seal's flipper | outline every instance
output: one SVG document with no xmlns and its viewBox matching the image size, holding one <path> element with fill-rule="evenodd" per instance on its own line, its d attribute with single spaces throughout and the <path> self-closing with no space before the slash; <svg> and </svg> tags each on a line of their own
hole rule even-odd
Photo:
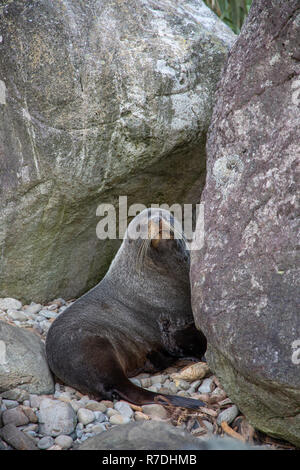
<svg viewBox="0 0 300 470">
<path fill-rule="evenodd" d="M 119 385 L 114 388 L 114 392 L 118 394 L 119 397 L 129 402 L 133 403 L 137 405 L 156 404 L 167 406 L 172 406 L 185 408 L 192 409 L 199 409 L 199 407 L 206 406 L 204 402 L 195 399 L 171 395 L 160 394 L 143 389 L 135 385 L 127 379 L 127 378 L 124 374 L 124 379 Z"/>
<path fill-rule="evenodd" d="M 86 361 L 86 369 L 87 375 L 90 385 L 90 390 L 96 395 L 102 398 L 111 399 L 117 396 L 137 405 L 156 404 L 166 405 L 193 409 L 197 409 L 202 406 L 206 406 L 204 402 L 189 398 L 172 395 L 159 394 L 142 388 L 132 383 L 127 377 L 118 358 L 117 352 L 108 339 L 95 336 L 87 338 L 84 342 L 84 349 Z M 109 369 L 109 375 L 106 374 Z"/>
</svg>

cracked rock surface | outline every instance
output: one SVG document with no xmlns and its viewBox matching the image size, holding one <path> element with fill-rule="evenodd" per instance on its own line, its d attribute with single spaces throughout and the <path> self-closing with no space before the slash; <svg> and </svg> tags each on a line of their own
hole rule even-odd
<svg viewBox="0 0 300 470">
<path fill-rule="evenodd" d="M 231 30 L 200 0 L 148 0 L 144 1 L 90 0 L 82 2 L 51 0 L 27 1 L 1 1 L 0 12 L 0 272 L 1 297 L 16 297 L 28 303 L 32 298 L 39 302 L 47 302 L 59 295 L 67 299 L 80 295 L 97 283 L 105 273 L 119 245 L 119 239 L 99 240 L 96 235 L 96 227 L 99 221 L 95 211 L 101 202 L 118 206 L 119 196 L 128 196 L 128 207 L 133 203 L 153 204 L 196 203 L 199 199 L 205 176 L 205 141 L 214 102 L 214 94 L 227 53 L 235 38 Z"/>
<path fill-rule="evenodd" d="M 229 396 L 255 427 L 273 436 L 285 439 L 300 446 L 300 363 L 299 359 L 300 331 L 299 298 L 299 257 L 297 263 L 297 196 L 296 167 L 299 162 L 300 120 L 300 63 L 298 58 L 300 30 L 300 9 L 298 1 L 269 2 L 254 0 L 250 13 L 226 63 L 218 91 L 218 97 L 209 133 L 207 181 L 203 194 L 205 234 L 203 250 L 192 253 L 191 277 L 193 310 L 197 324 L 207 337 L 209 346 L 207 360 L 212 370 L 216 373 Z"/>
</svg>

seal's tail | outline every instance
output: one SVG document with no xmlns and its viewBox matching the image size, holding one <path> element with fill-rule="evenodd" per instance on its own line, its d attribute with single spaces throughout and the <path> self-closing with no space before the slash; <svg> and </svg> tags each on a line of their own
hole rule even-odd
<svg viewBox="0 0 300 470">
<path fill-rule="evenodd" d="M 172 406 L 193 409 L 198 409 L 202 406 L 206 406 L 205 403 L 199 400 L 173 395 L 169 395 L 161 394 L 149 391 L 141 388 L 135 385 L 126 378 L 122 383 L 117 386 L 114 391 L 123 399 L 137 405 L 156 404 L 167 406 Z"/>
</svg>

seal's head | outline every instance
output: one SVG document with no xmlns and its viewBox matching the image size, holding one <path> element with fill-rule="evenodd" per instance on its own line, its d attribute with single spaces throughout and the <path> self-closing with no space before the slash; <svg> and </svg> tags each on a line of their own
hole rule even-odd
<svg viewBox="0 0 300 470">
<path fill-rule="evenodd" d="M 126 241 L 129 245 L 134 243 L 136 247 L 136 264 L 137 272 L 141 272 L 145 268 L 158 270 L 159 272 L 170 271 L 181 276 L 181 281 L 184 281 L 188 275 L 189 269 L 190 258 L 185 237 L 180 223 L 170 212 L 164 209 L 157 208 L 150 208 L 144 210 L 132 220 L 128 227 L 125 237 Z"/>
</svg>

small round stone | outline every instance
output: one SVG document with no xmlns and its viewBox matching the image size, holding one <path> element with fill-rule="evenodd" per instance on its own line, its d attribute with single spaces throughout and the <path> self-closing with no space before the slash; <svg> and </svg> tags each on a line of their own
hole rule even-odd
<svg viewBox="0 0 300 470">
<path fill-rule="evenodd" d="M 190 387 L 190 383 L 184 380 L 180 380 L 178 384 L 178 388 L 180 388 L 182 390 L 188 390 Z"/>
<path fill-rule="evenodd" d="M 54 445 L 54 439 L 50 436 L 46 436 L 42 438 L 41 438 L 37 444 L 39 449 L 43 450 L 48 449 Z"/>
<path fill-rule="evenodd" d="M 151 386 L 146 388 L 147 390 L 152 392 L 157 393 L 160 388 L 161 388 L 161 384 L 159 383 L 154 383 L 156 384 L 152 385 Z"/>
<path fill-rule="evenodd" d="M 60 446 L 63 449 L 68 449 L 72 446 L 73 442 L 72 438 L 70 436 L 64 435 L 60 435 L 55 438 L 55 444 Z"/>
<path fill-rule="evenodd" d="M 31 303 L 25 310 L 24 312 L 28 315 L 34 318 L 35 315 L 41 310 L 42 306 L 43 305 L 39 304 Z"/>
<path fill-rule="evenodd" d="M 95 416 L 93 412 L 93 411 L 84 408 L 80 408 L 77 413 L 78 421 L 80 422 L 84 425 L 86 425 L 94 421 L 95 420 Z"/>
<path fill-rule="evenodd" d="M 85 407 L 86 405 L 90 400 L 88 396 L 86 395 L 85 395 L 81 397 L 79 401 L 82 405 L 82 407 Z"/>
<path fill-rule="evenodd" d="M 197 390 L 201 383 L 201 380 L 197 380 L 195 381 L 190 384 L 190 388 L 189 389 L 191 393 L 195 392 Z"/>
<path fill-rule="evenodd" d="M 28 418 L 31 423 L 36 423 L 38 422 L 38 418 L 37 416 L 32 409 L 33 408 L 27 407 L 23 405 L 22 408 L 23 411 Z"/>
<path fill-rule="evenodd" d="M 14 408 L 18 406 L 19 405 L 18 401 L 13 400 L 3 399 L 3 402 L 2 402 L 6 407 L 8 409 Z"/>
<path fill-rule="evenodd" d="M 105 425 L 103 424 L 97 424 L 93 425 L 90 429 L 91 432 L 95 434 L 98 434 L 104 431 L 106 431 Z"/>
<path fill-rule="evenodd" d="M 98 411 L 104 413 L 107 411 L 107 408 L 105 404 L 101 402 L 93 401 L 95 400 L 90 400 L 90 401 L 86 403 L 85 408 L 90 410 L 93 411 Z"/>
<path fill-rule="evenodd" d="M 169 393 L 169 389 L 166 387 L 162 386 L 158 391 L 159 395 L 160 394 L 168 395 Z"/>
<path fill-rule="evenodd" d="M 238 409 L 236 405 L 234 405 L 230 407 L 221 412 L 218 416 L 217 420 L 217 424 L 220 425 L 224 421 L 228 424 L 229 424 L 237 417 L 238 413 Z"/>
<path fill-rule="evenodd" d="M 129 379 L 133 384 L 139 386 L 137 387 L 141 387 L 141 383 L 139 379 L 135 378 L 129 378 Z"/>
<path fill-rule="evenodd" d="M 161 384 L 166 380 L 167 376 L 163 375 L 156 375 L 151 377 L 151 384 L 153 385 L 158 383 Z"/>
<path fill-rule="evenodd" d="M 188 397 L 190 396 L 188 392 L 184 390 L 180 390 L 176 395 L 182 397 Z"/>
<path fill-rule="evenodd" d="M 198 389 L 198 392 L 202 394 L 203 393 L 210 393 L 212 389 L 213 379 L 211 378 L 206 378 L 208 379 L 204 379 L 201 385 Z"/>
<path fill-rule="evenodd" d="M 112 401 L 106 400 L 102 400 L 100 403 L 104 404 L 107 408 L 113 408 L 114 403 Z"/>
<path fill-rule="evenodd" d="M 51 323 L 49 321 L 45 320 L 41 322 L 40 322 L 39 326 L 42 328 L 43 332 L 47 333 L 51 325 Z"/>
<path fill-rule="evenodd" d="M 34 431 L 36 433 L 38 430 L 39 426 L 38 424 L 30 423 L 28 425 L 22 426 L 18 428 L 24 432 Z"/>
<path fill-rule="evenodd" d="M 171 394 L 176 394 L 178 390 L 178 388 L 174 382 L 171 382 L 168 387 L 170 391 Z"/>
<path fill-rule="evenodd" d="M 22 307 L 22 303 L 19 301 L 15 299 L 11 298 L 0 298 L 0 309 L 3 310 L 20 310 Z"/>
<path fill-rule="evenodd" d="M 84 427 L 82 423 L 78 423 L 76 427 L 75 433 L 76 433 L 77 438 L 81 439 L 80 438 L 82 437 L 83 433 L 83 431 Z"/>
<path fill-rule="evenodd" d="M 210 422 L 206 420 L 204 420 L 202 421 L 205 426 L 208 430 L 208 431 L 213 432 L 213 424 Z"/>
<path fill-rule="evenodd" d="M 80 400 L 72 400 L 71 399 L 70 404 L 75 412 L 77 413 L 80 408 L 82 408 L 82 404 L 78 401 Z"/>
<path fill-rule="evenodd" d="M 219 387 L 216 387 L 212 393 L 211 394 L 212 397 L 217 396 L 217 397 L 220 396 L 224 395 L 224 391 Z"/>
<path fill-rule="evenodd" d="M 40 406 L 40 404 L 43 398 L 44 397 L 33 394 L 30 394 L 29 399 L 30 403 L 30 407 L 33 408 L 39 408 Z"/>
<path fill-rule="evenodd" d="M 39 316 L 41 316 L 47 319 L 57 318 L 56 317 L 56 313 L 48 310 L 40 310 L 39 312 Z"/>
<path fill-rule="evenodd" d="M 17 426 L 25 425 L 29 423 L 29 419 L 23 411 L 20 406 L 19 406 L 7 410 L 3 412 L 1 417 L 4 425 L 9 424 L 13 424 Z"/>
<path fill-rule="evenodd" d="M 118 411 L 122 416 L 130 418 L 132 417 L 134 413 L 132 409 L 129 405 L 130 404 L 120 401 L 118 402 L 116 402 L 114 406 L 114 409 Z"/>
<path fill-rule="evenodd" d="M 23 312 L 16 310 L 9 310 L 8 309 L 7 314 L 12 320 L 16 321 L 20 321 L 22 322 L 28 320 L 28 318 Z"/>
<path fill-rule="evenodd" d="M 112 408 L 108 408 L 107 411 L 107 413 L 106 413 L 109 418 L 114 415 L 119 414 L 121 414 L 118 411 Z"/>
<path fill-rule="evenodd" d="M 70 395 L 74 395 L 76 392 L 76 390 L 71 387 L 67 386 L 63 387 L 65 388 L 65 392 L 69 393 Z"/>
<path fill-rule="evenodd" d="M 150 387 L 152 385 L 151 378 L 143 378 L 139 381 L 141 382 L 141 386 L 145 388 Z"/>
<path fill-rule="evenodd" d="M 110 418 L 110 423 L 113 424 L 125 424 L 129 422 L 130 422 L 130 418 L 123 416 L 120 414 L 115 414 L 117 415 L 112 415 Z"/>
<path fill-rule="evenodd" d="M 67 392 L 61 392 L 59 398 L 58 396 L 59 400 L 60 400 L 64 402 L 71 402 L 71 397 L 69 393 Z"/>
<path fill-rule="evenodd" d="M 151 405 L 146 405 L 142 406 L 142 412 L 147 415 L 151 417 L 153 419 L 166 419 L 168 416 L 168 414 L 166 410 L 163 406 L 156 404 L 149 404 Z"/>
<path fill-rule="evenodd" d="M 136 411 L 134 415 L 134 417 L 136 421 L 149 420 L 149 416 L 143 413 L 144 412 Z"/>
<path fill-rule="evenodd" d="M 95 420 L 99 423 L 105 422 L 108 421 L 108 417 L 103 413 L 99 411 L 95 411 L 94 413 L 95 417 Z"/>
</svg>

